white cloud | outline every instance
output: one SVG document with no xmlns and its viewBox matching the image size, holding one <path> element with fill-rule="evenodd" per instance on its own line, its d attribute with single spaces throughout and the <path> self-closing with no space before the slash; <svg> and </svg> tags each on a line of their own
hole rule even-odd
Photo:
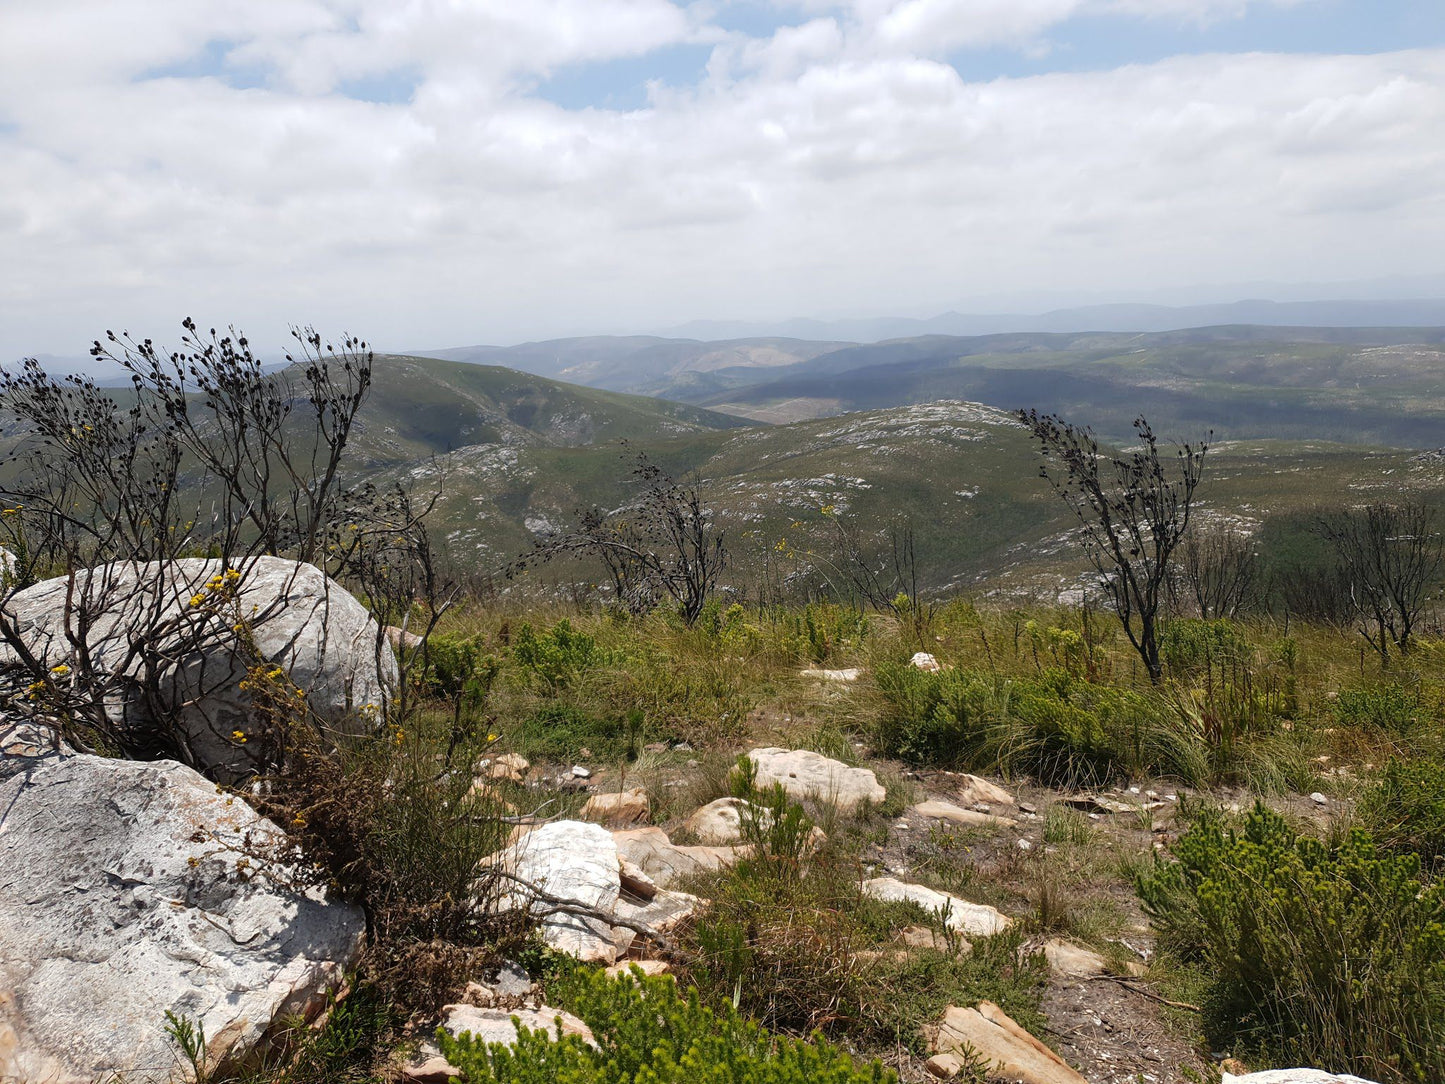
<svg viewBox="0 0 1445 1084">
<path fill-rule="evenodd" d="M 1223 55 L 1179 58 L 1112 71 L 971 83 L 887 23 L 903 6 L 820 16 L 761 41 L 727 35 L 699 88 L 656 88 L 645 110 L 565 110 L 526 92 L 536 79 L 568 62 L 642 54 L 662 44 L 722 38 L 698 14 L 657 0 L 480 5 L 217 3 L 202 20 L 190 3 L 34 7 L 0 53 L 0 155 L 0 227 L 9 257 L 0 266 L 0 358 L 24 352 L 74 352 L 110 325 L 162 336 L 184 315 L 244 324 L 258 341 L 274 340 L 290 320 L 359 331 L 396 348 L 672 323 L 695 317 L 930 311 L 984 291 L 1119 290 L 1250 279 L 1343 279 L 1438 270 L 1444 245 L 1445 49 L 1370 56 Z M 217 79 L 132 80 L 136 74 L 183 62 L 220 35 L 278 74 L 269 86 L 240 91 Z M 385 105 L 350 100 L 333 91 L 340 81 L 407 66 L 421 77 L 413 102 Z"/>
</svg>

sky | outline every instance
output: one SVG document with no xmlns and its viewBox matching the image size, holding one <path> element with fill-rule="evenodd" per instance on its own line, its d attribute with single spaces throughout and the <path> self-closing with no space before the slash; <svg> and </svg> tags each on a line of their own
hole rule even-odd
<svg viewBox="0 0 1445 1084">
<path fill-rule="evenodd" d="M 430 348 L 661 328 L 692 320 L 926 316 L 945 311 L 1033 311 L 1094 300 L 1228 301 L 1237 284 L 1320 284 L 1390 280 L 1401 297 L 1445 273 L 1445 3 L 1434 0 L 225 0 L 0 0 L 0 362 L 31 354 L 77 355 L 108 328 L 177 343 L 181 318 L 239 327 L 270 348 L 296 323 L 361 335 L 384 349 Z"/>
</svg>

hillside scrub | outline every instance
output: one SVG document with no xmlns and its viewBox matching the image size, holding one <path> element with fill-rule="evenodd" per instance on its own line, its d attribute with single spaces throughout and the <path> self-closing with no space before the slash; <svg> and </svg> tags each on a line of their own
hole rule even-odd
<svg viewBox="0 0 1445 1084">
<path fill-rule="evenodd" d="M 1176 843 L 1173 860 L 1159 860 L 1137 878 L 1140 895 L 1159 929 L 1161 948 L 1199 966 L 1208 977 L 1204 1019 L 1210 1040 L 1252 1054 L 1264 1053 L 1287 1064 L 1328 1064 L 1389 1081 L 1435 1081 L 1445 1075 L 1445 888 L 1421 882 L 1419 856 L 1382 853 L 1365 830 L 1355 829 L 1333 844 L 1309 837 L 1263 805 L 1256 805 L 1238 827 L 1226 826 L 1214 815 L 1200 820 Z"/>
</svg>

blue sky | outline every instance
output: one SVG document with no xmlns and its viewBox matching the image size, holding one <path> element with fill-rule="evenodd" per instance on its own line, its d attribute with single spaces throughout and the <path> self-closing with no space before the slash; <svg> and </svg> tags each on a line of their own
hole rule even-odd
<svg viewBox="0 0 1445 1084">
<path fill-rule="evenodd" d="M 1099 71 L 1187 54 L 1248 52 L 1345 54 L 1376 53 L 1445 45 L 1445 4 L 1422 0 L 1325 0 L 1282 7 L 1254 5 L 1238 16 L 1197 21 L 1162 18 L 1144 19 L 1126 13 L 1078 14 L 1051 27 L 1026 49 L 1015 45 L 957 50 L 945 58 L 966 80 L 1016 78 L 1055 72 Z M 536 94 L 566 108 L 640 109 L 647 104 L 648 84 L 659 81 L 673 87 L 693 86 L 703 78 L 713 46 L 701 43 L 665 47 L 643 56 L 571 65 L 537 84 Z M 799 11 L 760 2 L 743 2 L 724 6 L 711 22 L 726 30 L 762 39 L 804 20 Z"/>
<path fill-rule="evenodd" d="M 691 320 L 929 314 L 947 309 L 1030 308 L 1108 300 L 1221 300 L 1246 284 L 1280 283 L 1281 293 L 1387 279 L 1405 293 L 1445 272 L 1445 5 L 1431 0 L 563 0 L 388 1 L 52 0 L 7 6 L 0 42 L 0 223 L 12 257 L 0 265 L 0 355 L 75 352 L 107 326 L 159 332 L 187 313 L 279 340 L 290 321 L 349 328 L 391 345 L 442 345 L 669 326 Z"/>
</svg>

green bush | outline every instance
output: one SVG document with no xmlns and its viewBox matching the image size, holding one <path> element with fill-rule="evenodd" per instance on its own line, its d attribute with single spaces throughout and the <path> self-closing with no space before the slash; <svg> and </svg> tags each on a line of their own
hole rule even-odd
<svg viewBox="0 0 1445 1084">
<path fill-rule="evenodd" d="M 1366 793 L 1360 805 L 1360 816 L 1381 846 L 1396 852 L 1414 852 L 1433 865 L 1445 857 L 1445 763 L 1433 758 L 1421 757 L 1408 759 L 1392 758 L 1379 779 Z"/>
<path fill-rule="evenodd" d="M 1361 730 L 1401 736 L 1407 734 L 1415 723 L 1419 706 L 1419 695 L 1416 689 L 1392 683 L 1376 683 L 1340 690 L 1333 706 L 1335 719 L 1338 725 Z"/>
<path fill-rule="evenodd" d="M 586 669 L 612 661 L 607 653 L 599 650 L 594 637 L 574 629 L 568 619 L 562 618 L 551 630 L 535 631 L 530 623 L 523 623 L 517 631 L 512 648 L 513 658 L 528 678 L 541 683 L 548 691 L 555 692 L 568 686 Z"/>
<path fill-rule="evenodd" d="M 1194 675 L 1219 666 L 1252 659 L 1254 649 L 1232 622 L 1225 620 L 1174 619 L 1165 624 L 1160 635 L 1160 656 L 1173 675 Z"/>
<path fill-rule="evenodd" d="M 876 1062 L 858 1067 L 850 1057 L 818 1038 L 811 1042 L 772 1037 L 730 1009 L 715 1011 L 703 1005 L 695 992 L 684 998 L 671 978 L 628 975 L 612 980 L 597 972 L 579 972 L 561 984 L 555 994 L 562 1005 L 589 1025 L 598 1044 L 595 1049 L 573 1035 L 554 1040 L 545 1032 L 520 1028 L 516 1047 L 478 1043 L 469 1036 L 454 1040 L 443 1031 L 438 1036 L 443 1053 L 471 1084 L 866 1084 L 885 1084 L 898 1078 Z"/>
<path fill-rule="evenodd" d="M 1389 1081 L 1437 1081 L 1445 1079 L 1445 888 L 1422 884 L 1418 857 L 1382 854 L 1365 831 L 1354 829 L 1336 848 L 1301 834 L 1262 804 L 1253 808 L 1240 829 L 1226 828 L 1218 816 L 1202 817 L 1176 844 L 1177 863 L 1158 860 L 1137 879 L 1138 892 L 1160 932 L 1161 948 L 1197 963 L 1209 979 L 1204 1021 L 1210 1042 L 1266 1054 L 1287 1064 L 1323 1064 Z"/>
<path fill-rule="evenodd" d="M 960 668 L 928 673 L 907 664 L 880 665 L 877 680 L 886 703 L 878 721 L 879 745 L 884 752 L 918 763 L 1022 771 L 1058 785 L 1097 785 L 1126 769 L 1141 767 L 1173 771 L 1175 759 L 1158 739 L 1161 725 L 1156 705 L 1138 693 L 1083 681 L 1062 669 L 1049 668 L 1030 678 L 1000 679 Z"/>
<path fill-rule="evenodd" d="M 870 634 L 870 622 L 866 614 L 855 608 L 828 604 L 810 603 L 801 610 L 784 612 L 779 619 L 778 641 L 783 652 L 788 656 L 821 665 L 842 661 L 845 656 L 861 648 Z"/>
</svg>

